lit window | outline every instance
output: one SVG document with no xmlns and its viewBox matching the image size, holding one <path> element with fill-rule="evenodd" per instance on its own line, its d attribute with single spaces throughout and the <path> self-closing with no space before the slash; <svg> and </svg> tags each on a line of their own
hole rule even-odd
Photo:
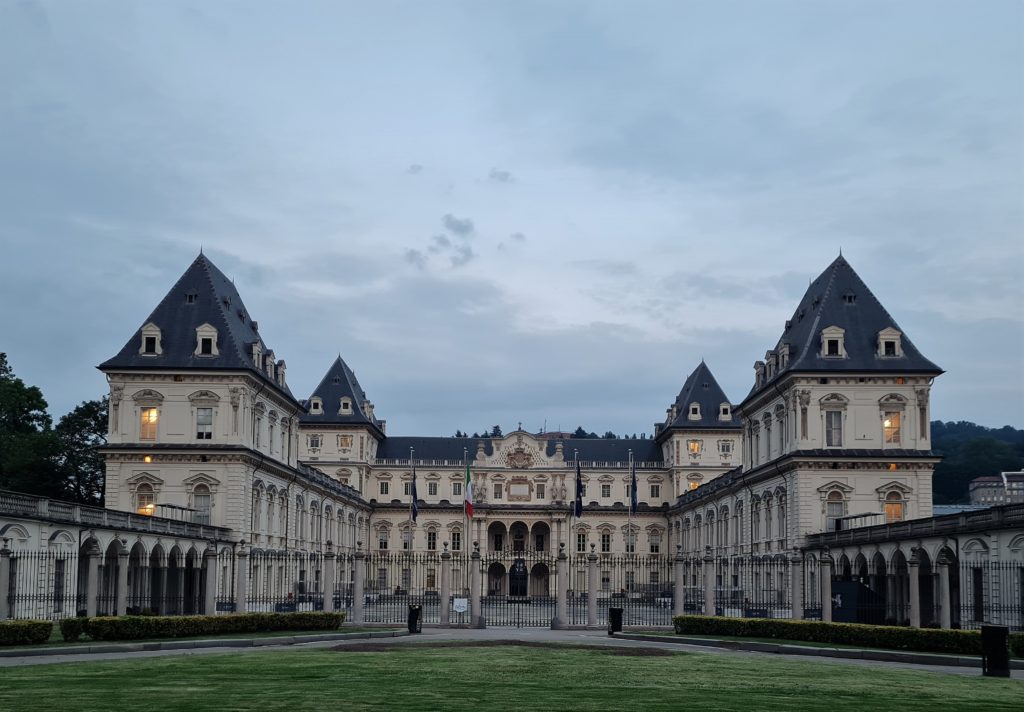
<svg viewBox="0 0 1024 712">
<path fill-rule="evenodd" d="M 842 447 L 842 425 L 843 413 L 840 411 L 826 411 L 826 446 L 831 447 Z"/>
<path fill-rule="evenodd" d="M 692 455 L 699 455 L 702 450 L 702 440 L 689 440 L 687 443 L 688 452 Z"/>
<path fill-rule="evenodd" d="M 435 482 L 428 482 L 428 496 L 437 496 L 438 492 L 438 484 Z"/>
<path fill-rule="evenodd" d="M 698 488 L 700 484 L 698 481 L 692 480 L 688 482 L 688 486 L 689 490 L 694 490 Z"/>
<path fill-rule="evenodd" d="M 152 516 L 155 512 L 155 494 L 151 485 L 147 484 L 141 484 L 137 487 L 136 494 L 136 512 L 141 515 Z"/>
<path fill-rule="evenodd" d="M 611 498 L 611 484 L 601 484 L 601 498 Z"/>
<path fill-rule="evenodd" d="M 141 417 L 140 440 L 156 440 L 159 415 L 158 408 L 152 407 L 147 408 L 143 408 L 141 412 Z"/>
<path fill-rule="evenodd" d="M 196 412 L 196 439 L 203 440 L 207 440 L 212 439 L 213 408 L 198 408 Z"/>
<path fill-rule="evenodd" d="M 884 508 L 886 520 L 886 523 L 898 522 L 904 520 L 904 502 L 900 493 L 895 491 L 887 493 Z"/>
<path fill-rule="evenodd" d="M 901 413 L 897 410 L 883 413 L 884 439 L 885 443 L 890 444 L 899 444 L 901 440 Z"/>
</svg>

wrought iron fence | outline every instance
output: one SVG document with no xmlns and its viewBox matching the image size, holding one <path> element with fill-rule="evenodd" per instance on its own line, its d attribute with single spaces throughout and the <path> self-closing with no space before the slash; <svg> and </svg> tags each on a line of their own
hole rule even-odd
<svg viewBox="0 0 1024 712">
<path fill-rule="evenodd" d="M 975 629 L 984 624 L 1008 625 L 1012 631 L 1024 631 L 1024 562 L 998 561 L 963 561 L 959 569 L 959 623 L 962 628 Z"/>
<path fill-rule="evenodd" d="M 11 617 L 17 619 L 56 619 L 73 616 L 85 608 L 84 590 L 84 571 L 80 571 L 78 555 L 74 552 L 58 551 L 17 551 L 9 558 L 9 579 L 7 595 Z"/>
<path fill-rule="evenodd" d="M 550 626 L 556 614 L 556 559 L 554 553 L 543 550 L 524 550 L 520 551 L 490 552 L 481 558 L 481 612 L 488 625 L 499 626 L 534 627 Z"/>
</svg>

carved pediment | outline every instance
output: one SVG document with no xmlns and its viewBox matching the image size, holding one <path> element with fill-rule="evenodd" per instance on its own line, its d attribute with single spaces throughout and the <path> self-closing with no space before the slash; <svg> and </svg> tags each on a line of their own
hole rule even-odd
<svg viewBox="0 0 1024 712">
<path fill-rule="evenodd" d="M 143 389 L 133 394 L 132 398 L 138 405 L 158 405 L 164 400 L 164 396 L 160 393 L 151 389 Z"/>
</svg>

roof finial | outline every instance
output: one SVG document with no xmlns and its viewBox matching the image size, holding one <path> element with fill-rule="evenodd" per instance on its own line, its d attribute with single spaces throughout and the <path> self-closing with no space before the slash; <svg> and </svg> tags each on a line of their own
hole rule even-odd
<svg viewBox="0 0 1024 712">
<path fill-rule="evenodd" d="M 200 250 L 200 256 L 204 255 L 203 254 L 203 246 L 201 243 Z"/>
<path fill-rule="evenodd" d="M 843 255 L 842 254 L 842 247 L 840 244 L 839 251 L 839 255 L 840 259 Z"/>
</svg>

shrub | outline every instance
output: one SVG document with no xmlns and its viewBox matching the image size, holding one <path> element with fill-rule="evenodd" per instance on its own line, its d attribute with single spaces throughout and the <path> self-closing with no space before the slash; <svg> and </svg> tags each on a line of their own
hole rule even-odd
<svg viewBox="0 0 1024 712">
<path fill-rule="evenodd" d="M 86 630 L 87 619 L 83 617 L 76 617 L 74 618 L 67 618 L 60 620 L 59 624 L 63 640 L 67 642 L 72 642 L 77 641 Z"/>
<path fill-rule="evenodd" d="M 1011 653 L 1014 656 L 1020 658 L 1024 658 L 1024 633 L 1011 633 L 1009 637 L 1010 638 L 1009 642 Z"/>
<path fill-rule="evenodd" d="M 750 619 L 696 616 L 680 616 L 673 618 L 675 633 L 770 638 L 910 651 L 979 655 L 981 651 L 980 631 L 972 631 L 919 628 L 769 619 Z M 1024 648 L 1024 639 L 1016 643 Z"/>
<path fill-rule="evenodd" d="M 93 640 L 130 640 L 189 637 L 206 635 L 290 631 L 337 630 L 344 620 L 345 613 L 300 612 L 296 613 L 255 613 L 208 616 L 140 616 L 98 617 L 87 620 L 85 631 Z"/>
<path fill-rule="evenodd" d="M 46 643 L 49 639 L 53 629 L 52 623 L 48 621 L 14 621 L 0 622 L 0 646 L 9 645 L 32 645 Z"/>
</svg>

